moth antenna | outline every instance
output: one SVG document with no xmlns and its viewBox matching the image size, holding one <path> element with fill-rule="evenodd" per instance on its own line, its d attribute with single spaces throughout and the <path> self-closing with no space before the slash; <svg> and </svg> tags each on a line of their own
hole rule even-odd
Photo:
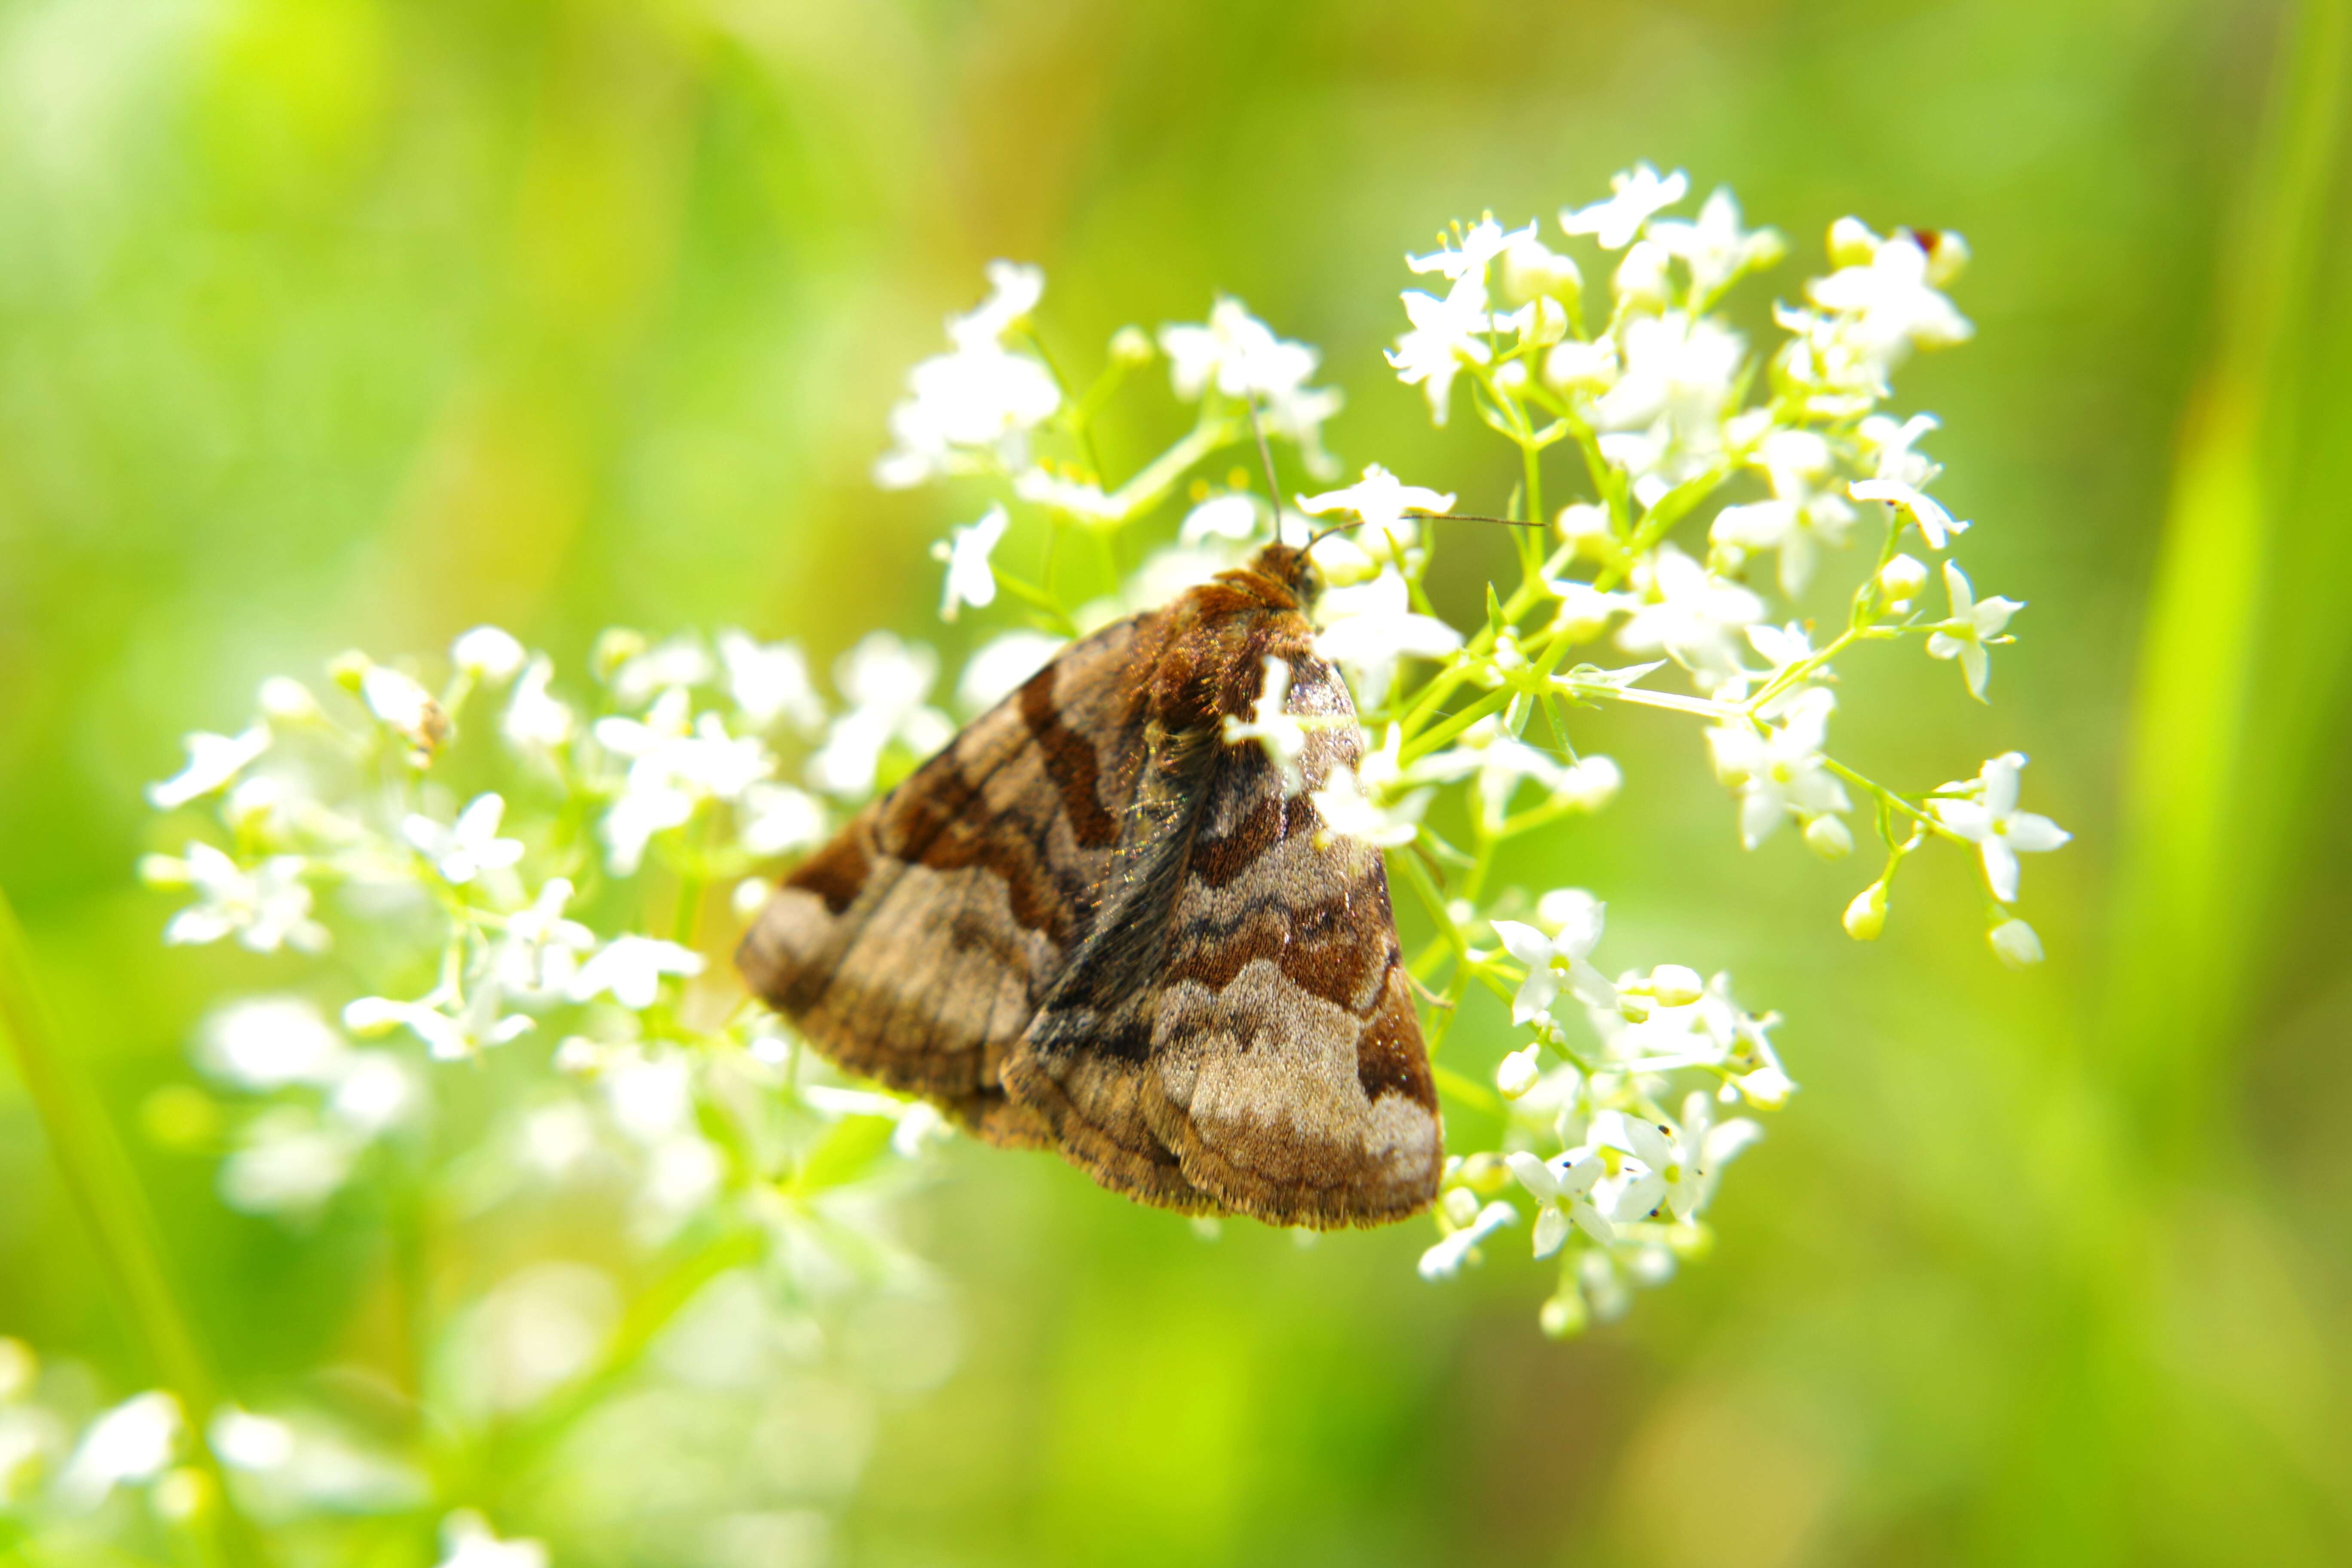
<svg viewBox="0 0 2352 1568">
<path fill-rule="evenodd" d="M 1490 515 L 1410 511 L 1403 516 L 1423 521 L 1464 521 L 1486 522 L 1510 526 L 1540 528 L 1545 526 L 1540 520 L 1507 518 Z"/>
<path fill-rule="evenodd" d="M 1279 486 L 1269 446 L 1262 427 L 1254 397 L 1245 404 L 1247 417 L 1269 486 L 1269 499 L 1273 510 L 1276 542 L 1281 542 L 1283 535 L 1283 513 Z"/>
</svg>

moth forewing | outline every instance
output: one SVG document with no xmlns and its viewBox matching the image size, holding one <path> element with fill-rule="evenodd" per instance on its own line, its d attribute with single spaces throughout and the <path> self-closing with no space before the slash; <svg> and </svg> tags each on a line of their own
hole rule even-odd
<svg viewBox="0 0 2352 1568">
<path fill-rule="evenodd" d="M 1245 1213 L 1281 1226 L 1374 1224 L 1408 1215 L 1433 1199 L 1444 1159 L 1433 1084 L 1401 959 L 1379 850 L 1324 833 L 1308 797 L 1339 766 L 1360 767 L 1364 743 L 1343 681 L 1312 647 L 1313 572 L 1302 551 L 1277 544 L 1160 609 L 1110 626 L 1070 648 L 786 878 L 745 939 L 738 960 L 752 987 L 844 1068 L 929 1098 L 991 1142 L 1053 1145 L 1107 1186 L 1178 1210 Z M 1254 741 L 1227 742 L 1223 723 L 1250 712 L 1271 655 L 1291 670 L 1286 710 L 1327 721 L 1307 729 L 1296 790 Z"/>
</svg>

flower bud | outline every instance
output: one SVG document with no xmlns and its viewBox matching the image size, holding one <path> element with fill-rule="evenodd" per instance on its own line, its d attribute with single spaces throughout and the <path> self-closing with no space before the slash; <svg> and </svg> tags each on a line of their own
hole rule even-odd
<svg viewBox="0 0 2352 1568">
<path fill-rule="evenodd" d="M 1528 380 L 1527 365 L 1524 361 L 1516 358 L 1508 361 L 1499 367 L 1495 374 L 1496 384 L 1504 388 L 1517 390 L 1525 386 Z"/>
<path fill-rule="evenodd" d="M 1503 251 L 1502 291 L 1506 299 L 1516 304 L 1546 298 L 1571 306 L 1580 298 L 1581 275 L 1573 258 L 1553 251 L 1530 235 L 1517 240 Z"/>
<path fill-rule="evenodd" d="M 1946 288 L 1958 278 L 1971 258 L 1969 250 L 1963 237 L 1954 230 L 1914 230 L 1912 237 L 1927 254 L 1927 281 L 1937 289 Z"/>
<path fill-rule="evenodd" d="M 1554 795 L 1557 800 L 1581 812 L 1591 813 L 1601 811 L 1612 803 L 1622 786 L 1622 771 L 1611 757 L 1596 754 L 1581 758 L 1570 766 Z"/>
<path fill-rule="evenodd" d="M 1577 553 L 1597 560 L 1602 558 L 1612 532 L 1610 513 L 1605 507 L 1594 503 L 1580 502 L 1564 508 L 1556 518 L 1555 526 L 1563 539 Z"/>
<path fill-rule="evenodd" d="M 1853 846 L 1853 835 L 1841 818 L 1833 815 L 1824 814 L 1812 817 L 1804 826 L 1803 837 L 1808 847 L 1823 859 L 1833 861 L 1843 858 L 1852 852 Z"/>
<path fill-rule="evenodd" d="M 1130 324 L 1120 328 L 1108 342 L 1108 355 L 1114 363 L 1130 366 L 1138 366 L 1148 363 L 1154 358 L 1155 351 L 1150 336 L 1140 327 Z"/>
<path fill-rule="evenodd" d="M 1835 221 L 1829 231 L 1827 245 L 1829 260 L 1833 267 L 1864 266 L 1870 263 L 1881 241 L 1878 237 L 1857 218 L 1847 216 Z"/>
<path fill-rule="evenodd" d="M 1595 342 L 1567 341 L 1555 345 L 1547 355 L 1544 367 L 1545 380 L 1565 391 L 1604 392 L 1617 382 L 1619 369 L 1614 343 L 1605 338 Z"/>
<path fill-rule="evenodd" d="M 1440 1200 L 1440 1212 L 1449 1229 L 1459 1230 L 1474 1223 L 1478 1214 L 1480 1205 L 1477 1194 L 1465 1186 L 1457 1186 L 1448 1190 Z"/>
<path fill-rule="evenodd" d="M 2029 924 L 2021 919 L 2011 918 L 1993 927 L 1988 933 L 1988 941 L 2000 959 L 2011 968 L 2022 969 L 2042 962 L 2044 955 L 2038 935 Z"/>
<path fill-rule="evenodd" d="M 508 680 L 522 668 L 527 657 L 524 647 L 514 637 L 498 626 L 484 625 L 459 635 L 451 647 L 451 660 L 457 668 L 469 674 L 497 681 Z"/>
<path fill-rule="evenodd" d="M 1663 246 L 1647 239 L 1635 242 L 1627 251 L 1612 281 L 1621 305 L 1634 308 L 1664 309 L 1669 299 L 1667 269 L 1670 257 Z"/>
<path fill-rule="evenodd" d="M 1924 588 L 1927 580 L 1927 570 L 1924 563 L 1907 554 L 1898 554 L 1887 563 L 1878 574 L 1877 582 L 1881 592 L 1891 604 L 1898 607 L 1915 598 Z"/>
<path fill-rule="evenodd" d="M 283 676 L 274 676 L 263 680 L 258 694 L 258 704 L 265 718 L 275 723 L 287 724 L 301 723 L 316 719 L 320 711 L 316 698 L 300 681 Z"/>
<path fill-rule="evenodd" d="M 1559 1292 L 1545 1301 L 1539 1311 L 1539 1328 L 1548 1337 L 1557 1340 L 1570 1338 L 1581 1331 L 1589 1323 L 1590 1314 L 1581 1293 L 1572 1285 L 1564 1285 Z"/>
<path fill-rule="evenodd" d="M 1843 916 L 1843 923 L 1849 935 L 1859 941 L 1875 941 L 1883 931 L 1887 905 L 1887 890 L 1884 880 L 1868 886 L 1851 901 Z"/>
<path fill-rule="evenodd" d="M 1535 1088 L 1541 1076 L 1538 1047 L 1531 1046 L 1507 1054 L 1497 1068 L 1496 1079 L 1497 1088 L 1506 1100 L 1517 1100 Z"/>
<path fill-rule="evenodd" d="M 1704 982 L 1695 970 L 1681 964 L 1662 964 L 1653 969 L 1649 982 L 1650 994 L 1663 1006 L 1685 1005 L 1698 1001 L 1704 993 Z"/>
</svg>

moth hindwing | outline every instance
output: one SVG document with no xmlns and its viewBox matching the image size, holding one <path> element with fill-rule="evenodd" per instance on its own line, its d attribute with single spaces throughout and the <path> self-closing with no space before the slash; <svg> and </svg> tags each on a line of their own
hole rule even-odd
<svg viewBox="0 0 2352 1568">
<path fill-rule="evenodd" d="M 928 1098 L 992 1142 L 1055 1148 L 1105 1185 L 1161 1206 L 1320 1227 L 1380 1223 L 1410 1215 L 1433 1199 L 1443 1163 L 1442 1131 L 1427 1055 L 1402 963 L 1381 853 L 1360 840 L 1323 833 L 1310 797 L 1338 767 L 1360 768 L 1364 743 L 1344 681 L 1312 648 L 1311 574 L 1301 551 L 1276 544 L 1160 608 L 1115 624 L 1073 646 L 787 876 L 746 935 L 737 959 L 751 987 L 843 1068 Z M 1286 711 L 1310 720 L 1295 788 L 1255 742 L 1226 742 L 1223 721 L 1249 713 L 1271 657 L 1291 670 Z"/>
</svg>

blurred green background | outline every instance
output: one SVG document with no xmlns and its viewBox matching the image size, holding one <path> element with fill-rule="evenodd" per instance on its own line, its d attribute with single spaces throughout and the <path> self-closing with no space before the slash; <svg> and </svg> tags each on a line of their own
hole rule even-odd
<svg viewBox="0 0 2352 1568">
<path fill-rule="evenodd" d="M 829 657 L 873 625 L 923 628 L 938 590 L 925 548 L 978 494 L 881 494 L 866 479 L 900 379 L 999 255 L 1046 267 L 1046 340 L 1083 363 L 1120 323 L 1197 320 L 1220 289 L 1324 353 L 1349 403 L 1334 449 L 1501 505 L 1515 458 L 1465 418 L 1439 433 L 1377 356 L 1400 326 L 1401 258 L 1451 216 L 1549 215 L 1640 156 L 1724 184 L 1794 243 L 1767 288 L 1790 297 L 1834 216 L 1959 228 L 1978 258 L 1955 292 L 1979 341 L 1907 372 L 1896 406 L 1930 408 L 1979 588 L 2031 601 L 1984 710 L 1908 648 L 1855 667 L 1843 744 L 1872 773 L 1922 788 L 2012 746 L 2032 753 L 2028 798 L 2078 835 L 2025 876 L 2050 962 L 2018 976 L 1990 960 L 1965 866 L 1929 856 L 1875 947 L 1848 942 L 1834 917 L 1867 871 L 1811 862 L 1786 837 L 1748 858 L 1691 733 L 1665 723 L 1595 726 L 1629 771 L 1627 798 L 1527 872 L 1611 899 L 1610 961 L 1732 968 L 1746 999 L 1789 1012 L 1780 1045 L 1804 1092 L 1724 1187 L 1716 1256 L 1578 1343 L 1542 1341 L 1521 1243 L 1443 1289 L 1412 1277 L 1423 1226 L 1298 1245 L 1240 1225 L 1212 1244 L 1039 1158 L 961 1147 L 924 1223 L 961 1309 L 961 1370 L 884 1418 L 839 1546 L 851 1563 L 2073 1563 L 2351 1561 L 2352 894 L 2346 647 L 2352 636 L 2352 258 L 2343 148 L 2344 5 L 1630 3 L 623 0 L 0 0 L 0 880 L 22 909 L 58 1009 L 127 1127 L 221 988 L 269 984 L 269 961 L 155 946 L 170 900 L 131 881 L 150 830 L 139 787 L 176 769 L 182 731 L 240 724 L 259 679 L 356 645 L 392 654 L 492 618 L 577 663 L 597 627 L 742 624 Z M 235 1384 L 330 1356 L 349 1237 L 292 1238 L 212 1205 L 202 1163 L 142 1153 L 202 1322 Z M 0 1330 L 142 1378 L 14 1082 L 0 1077 Z"/>
</svg>

